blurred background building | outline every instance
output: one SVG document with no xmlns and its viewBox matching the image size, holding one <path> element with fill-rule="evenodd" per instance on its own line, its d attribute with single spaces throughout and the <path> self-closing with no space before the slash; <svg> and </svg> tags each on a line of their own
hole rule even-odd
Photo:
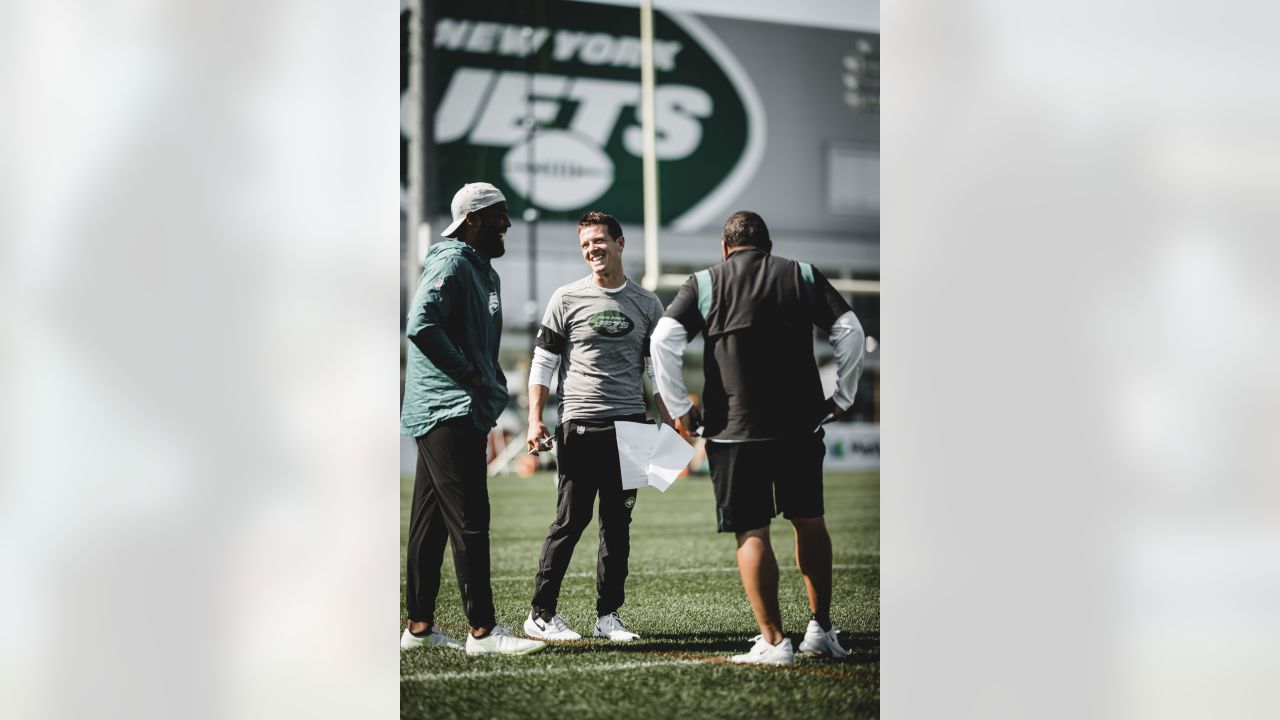
<svg viewBox="0 0 1280 720">
<path fill-rule="evenodd" d="M 638 2 L 579 2 L 567 0 L 479 3 L 451 0 L 424 4 L 401 0 L 401 200 L 402 324 L 427 250 L 449 220 L 449 199 L 463 183 L 482 180 L 498 185 L 507 196 L 513 226 L 506 235 L 507 254 L 499 261 L 505 324 L 501 359 L 512 389 L 512 406 L 501 426 L 509 436 L 523 439 L 527 370 L 534 330 L 552 290 L 587 274 L 577 246 L 576 221 L 585 210 L 599 209 L 620 219 L 627 242 L 623 262 L 630 280 L 652 287 L 666 305 L 689 274 L 720 261 L 719 239 L 724 220 L 737 209 L 758 211 L 769 225 L 777 254 L 814 263 L 846 295 L 867 332 L 869 350 L 852 420 L 828 430 L 829 467 L 879 466 L 879 9 L 875 0 L 794 5 L 702 0 L 658 2 L 652 13 L 658 236 L 656 248 L 647 248 L 642 160 L 641 71 L 641 12 Z M 821 333 L 815 333 L 815 350 L 827 386 L 835 384 L 830 349 Z M 692 345 L 686 366 L 691 393 L 702 387 L 700 339 Z M 412 471 L 412 444 L 406 443 L 401 465 Z M 657 255 L 646 269 L 646 250 Z"/>
</svg>

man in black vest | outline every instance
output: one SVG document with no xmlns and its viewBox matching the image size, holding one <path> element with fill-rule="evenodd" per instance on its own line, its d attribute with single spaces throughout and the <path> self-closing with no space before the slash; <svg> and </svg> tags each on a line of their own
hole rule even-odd
<svg viewBox="0 0 1280 720">
<path fill-rule="evenodd" d="M 822 466 L 825 449 L 821 424 L 844 416 L 851 407 L 863 359 L 864 332 L 849 306 L 818 270 L 806 263 L 773 256 L 768 228 L 756 212 L 737 212 L 728 219 L 721 242 L 724 262 L 695 274 L 684 284 L 654 331 L 651 350 L 657 386 L 670 412 L 691 433 L 704 422 L 701 412 L 689 402 L 682 374 L 682 355 L 688 341 L 701 332 L 705 334 L 704 434 L 716 498 L 718 531 L 736 533 L 739 571 L 760 631 L 750 652 L 730 658 L 739 663 L 787 665 L 795 659 L 791 641 L 782 632 L 778 596 L 778 567 L 769 538 L 769 522 L 779 512 L 794 525 L 797 560 L 808 593 L 812 615 L 799 651 L 838 658 L 847 656 L 830 621 L 832 548 L 823 517 Z M 814 326 L 828 332 L 838 367 L 837 389 L 831 398 L 824 397 L 812 348 Z"/>
</svg>

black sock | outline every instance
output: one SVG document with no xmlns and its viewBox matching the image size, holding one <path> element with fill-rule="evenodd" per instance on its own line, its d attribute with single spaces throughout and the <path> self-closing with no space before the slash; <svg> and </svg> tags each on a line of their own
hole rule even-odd
<svg viewBox="0 0 1280 720">
<path fill-rule="evenodd" d="M 535 617 L 540 619 L 545 623 L 550 622 L 555 614 L 554 610 L 550 612 L 533 605 L 532 610 Z"/>
<path fill-rule="evenodd" d="M 416 633 L 411 630 L 410 633 L 415 637 L 422 638 L 427 636 L 431 634 L 433 627 L 433 623 L 428 622 L 426 629 L 420 633 Z"/>
<path fill-rule="evenodd" d="M 819 618 L 817 614 L 811 614 L 811 619 L 817 622 L 824 632 L 830 632 L 832 628 L 832 623 L 829 617 Z"/>
</svg>

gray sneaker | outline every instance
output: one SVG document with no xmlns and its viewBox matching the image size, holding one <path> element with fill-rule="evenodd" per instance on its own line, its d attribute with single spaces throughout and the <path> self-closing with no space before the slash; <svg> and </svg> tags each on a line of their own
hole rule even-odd
<svg viewBox="0 0 1280 720">
<path fill-rule="evenodd" d="M 606 638 L 615 642 L 627 642 L 639 639 L 639 635 L 626 629 L 617 612 L 599 617 L 593 635 L 597 637 Z"/>
</svg>

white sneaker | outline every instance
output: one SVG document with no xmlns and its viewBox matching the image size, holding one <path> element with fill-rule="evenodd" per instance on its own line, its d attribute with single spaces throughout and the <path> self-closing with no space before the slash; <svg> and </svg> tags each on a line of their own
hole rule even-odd
<svg viewBox="0 0 1280 720">
<path fill-rule="evenodd" d="M 601 637 L 617 642 L 627 642 L 641 638 L 638 634 L 628 631 L 616 611 L 607 615 L 599 617 L 593 633 L 595 637 Z"/>
<path fill-rule="evenodd" d="M 410 650 L 418 648 L 443 647 L 459 650 L 463 650 L 463 645 L 446 635 L 437 628 L 433 627 L 428 635 L 419 637 L 414 635 L 406 628 L 403 633 L 400 643 L 402 650 Z"/>
<path fill-rule="evenodd" d="M 748 653 L 731 657 L 730 661 L 735 663 L 746 664 L 791 665 L 794 659 L 794 652 L 790 638 L 785 638 L 775 646 L 765 640 L 761 634 L 752 638 L 754 645 Z"/>
<path fill-rule="evenodd" d="M 836 659 L 844 659 L 848 657 L 848 650 L 842 647 L 838 641 L 838 629 L 833 626 L 830 631 L 824 632 L 818 622 L 810 619 L 804 637 L 799 647 L 799 652 L 811 655 L 827 656 Z"/>
<path fill-rule="evenodd" d="M 504 627 L 495 625 L 486 637 L 478 639 L 468 634 L 466 642 L 466 655 L 501 654 L 522 655 L 538 652 L 546 647 L 546 643 L 539 641 L 515 637 Z"/>
<path fill-rule="evenodd" d="M 529 616 L 524 622 L 524 629 L 527 635 L 545 640 L 558 641 L 579 640 L 582 636 L 577 632 L 571 629 L 559 614 L 555 614 L 550 621 L 544 621 L 531 610 Z"/>
</svg>

